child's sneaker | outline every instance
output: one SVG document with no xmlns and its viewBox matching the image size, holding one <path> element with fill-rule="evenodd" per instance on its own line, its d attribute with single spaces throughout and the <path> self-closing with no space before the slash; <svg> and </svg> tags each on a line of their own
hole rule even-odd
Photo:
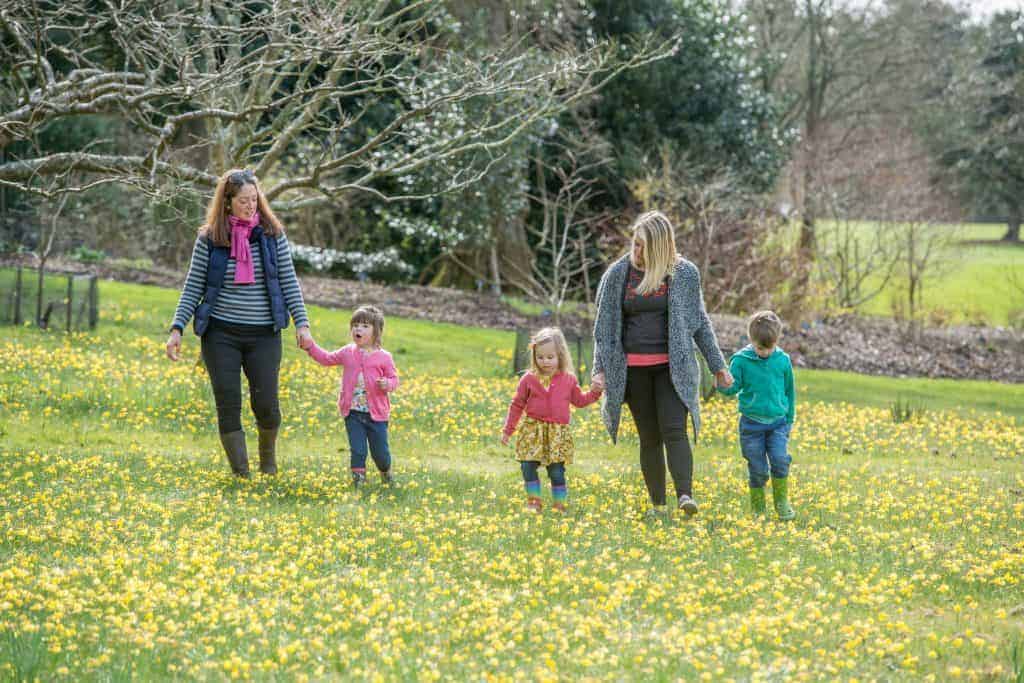
<svg viewBox="0 0 1024 683">
<path fill-rule="evenodd" d="M 353 488 L 357 490 L 362 488 L 366 483 L 366 476 L 364 472 L 352 472 L 352 484 Z"/>
<path fill-rule="evenodd" d="M 554 502 L 552 505 L 552 509 L 556 512 L 563 514 L 567 513 L 567 505 L 563 502 Z"/>
<path fill-rule="evenodd" d="M 678 497 L 678 509 L 684 512 L 689 517 L 695 515 L 698 510 L 697 502 L 689 495 L 683 494 Z"/>
<path fill-rule="evenodd" d="M 542 512 L 542 503 L 540 498 L 534 497 L 529 497 L 526 506 L 526 511 L 532 513 L 538 513 Z"/>
</svg>

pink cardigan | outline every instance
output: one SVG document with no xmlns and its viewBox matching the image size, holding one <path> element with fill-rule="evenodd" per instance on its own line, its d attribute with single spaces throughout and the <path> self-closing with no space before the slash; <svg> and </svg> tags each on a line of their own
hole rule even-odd
<svg viewBox="0 0 1024 683">
<path fill-rule="evenodd" d="M 388 421 L 390 417 L 390 402 L 388 393 L 396 390 L 400 383 L 391 354 L 381 349 L 367 353 L 362 353 L 355 344 L 349 344 L 333 352 L 327 352 L 314 343 L 308 350 L 309 355 L 317 362 L 324 366 L 342 365 L 344 369 L 339 393 L 338 406 L 341 416 L 347 417 L 351 409 L 353 395 L 359 373 L 363 374 L 371 418 L 376 421 Z M 383 390 L 377 385 L 377 379 L 382 377 L 389 379 L 387 388 Z"/>
<path fill-rule="evenodd" d="M 563 424 L 570 424 L 570 404 L 582 408 L 595 402 L 600 398 L 601 390 L 593 389 L 585 393 L 581 390 L 575 376 L 564 373 L 557 373 L 553 376 L 549 387 L 545 388 L 537 376 L 528 371 L 521 379 L 509 408 L 503 431 L 506 435 L 510 435 L 514 432 L 524 410 L 528 416 L 539 421 Z"/>
</svg>

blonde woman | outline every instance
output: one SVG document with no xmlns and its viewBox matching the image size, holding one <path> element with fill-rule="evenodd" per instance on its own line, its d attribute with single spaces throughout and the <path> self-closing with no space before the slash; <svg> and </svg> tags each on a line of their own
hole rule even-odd
<svg viewBox="0 0 1024 683">
<path fill-rule="evenodd" d="M 686 425 L 689 414 L 696 440 L 700 425 L 698 393 L 700 374 L 694 347 L 703 354 L 720 387 L 730 387 L 732 382 L 703 301 L 699 270 L 676 252 L 674 227 L 662 212 L 650 211 L 638 217 L 632 227 L 632 250 L 607 268 L 598 286 L 593 373 L 594 384 L 607 390 L 602 415 L 613 442 L 617 439 L 622 403 L 628 404 L 640 438 L 640 464 L 655 516 L 667 516 L 665 468 L 666 459 L 674 483 L 678 508 L 691 517 L 698 509 L 692 490 L 693 458 Z"/>
<path fill-rule="evenodd" d="M 278 397 L 278 378 L 282 352 L 280 331 L 289 325 L 289 315 L 295 322 L 297 343 L 304 349 L 312 343 L 306 310 L 282 224 L 273 213 L 251 170 L 230 170 L 221 177 L 207 211 L 206 222 L 199 230 L 185 284 L 177 307 L 166 346 L 167 357 L 176 362 L 180 357 L 182 331 L 194 316 L 193 330 L 201 339 L 202 356 L 211 380 L 216 405 L 220 438 L 233 473 L 246 479 L 250 474 L 245 435 L 241 423 L 241 373 L 243 369 L 249 382 L 250 402 L 258 427 L 260 471 L 265 474 L 276 474 L 276 438 L 281 419 Z"/>
<path fill-rule="evenodd" d="M 519 430 L 515 446 L 516 456 L 521 466 L 527 497 L 527 512 L 541 512 L 540 483 L 538 472 L 540 466 L 546 466 L 551 484 L 553 508 L 556 512 L 566 512 L 567 490 L 565 465 L 573 463 L 574 445 L 570 430 L 570 406 L 581 408 L 598 401 L 602 390 L 595 386 L 585 394 L 579 386 L 564 333 L 558 328 L 550 327 L 539 330 L 531 339 L 529 347 L 531 356 L 530 370 L 524 374 L 509 407 L 501 439 L 506 446 L 518 425 Z M 519 427 L 524 412 L 526 416 Z"/>
</svg>

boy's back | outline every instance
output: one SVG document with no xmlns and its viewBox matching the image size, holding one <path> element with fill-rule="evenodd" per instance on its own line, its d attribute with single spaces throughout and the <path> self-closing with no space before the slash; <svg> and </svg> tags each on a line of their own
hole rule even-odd
<svg viewBox="0 0 1024 683">
<path fill-rule="evenodd" d="M 742 415 L 761 423 L 770 424 L 784 417 L 787 423 L 792 423 L 795 416 L 795 390 L 792 366 L 789 356 L 777 346 L 765 357 L 760 356 L 753 345 L 749 345 L 732 356 L 730 363 L 730 371 L 734 379 L 732 387 L 722 390 L 727 395 L 739 395 L 739 410 Z"/>
</svg>

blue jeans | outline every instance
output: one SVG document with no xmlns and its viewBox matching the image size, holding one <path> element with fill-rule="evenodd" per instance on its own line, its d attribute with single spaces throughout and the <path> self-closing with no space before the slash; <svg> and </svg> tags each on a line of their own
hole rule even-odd
<svg viewBox="0 0 1024 683">
<path fill-rule="evenodd" d="M 784 417 L 768 425 L 741 415 L 739 422 L 739 436 L 741 451 L 748 464 L 749 484 L 751 488 L 760 488 L 765 486 L 770 474 L 772 478 L 787 478 L 791 458 L 787 450 L 788 440 L 791 427 Z"/>
<path fill-rule="evenodd" d="M 388 421 L 374 421 L 367 412 L 352 410 L 345 419 L 345 424 L 350 448 L 352 469 L 365 469 L 367 454 L 367 446 L 374 462 L 379 470 L 383 472 L 391 470 L 391 457 L 388 442 Z"/>
</svg>

